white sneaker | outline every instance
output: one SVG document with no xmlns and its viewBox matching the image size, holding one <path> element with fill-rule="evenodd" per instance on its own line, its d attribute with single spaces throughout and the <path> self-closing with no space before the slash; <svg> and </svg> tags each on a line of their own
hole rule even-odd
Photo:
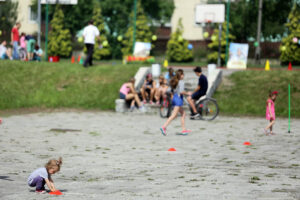
<svg viewBox="0 0 300 200">
<path fill-rule="evenodd" d="M 145 107 L 143 106 L 142 106 L 138 109 L 143 113 L 147 112 L 146 111 Z"/>
</svg>

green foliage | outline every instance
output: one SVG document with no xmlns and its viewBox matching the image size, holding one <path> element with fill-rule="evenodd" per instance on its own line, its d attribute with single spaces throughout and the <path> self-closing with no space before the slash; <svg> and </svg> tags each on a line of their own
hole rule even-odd
<svg viewBox="0 0 300 200">
<path fill-rule="evenodd" d="M 110 45 L 107 41 L 106 32 L 103 17 L 102 19 L 101 9 L 99 6 L 95 6 L 93 12 L 93 16 L 92 18 L 94 22 L 94 24 L 98 29 L 100 32 L 100 40 L 96 40 L 96 42 L 94 48 L 94 52 L 93 57 L 98 60 L 109 57 L 111 53 L 110 49 L 111 49 Z M 107 44 L 103 45 L 103 44 L 106 40 Z M 86 46 L 84 49 L 85 53 L 86 51 Z M 102 47 L 100 50 L 99 46 L 103 46 Z"/>
<path fill-rule="evenodd" d="M 40 62 L 23 62 L 4 60 L 0 62 L 0 80 L 5 80 L 0 85 L 0 110 L 22 108 L 74 108 L 97 109 L 107 110 L 108 109 L 114 109 L 115 103 L 115 99 L 119 98 L 119 90 L 122 84 L 135 74 L 140 66 L 131 64 L 125 65 L 120 64 L 112 65 L 107 64 L 86 69 L 79 64 L 71 64 L 69 59 L 58 63 Z"/>
<path fill-rule="evenodd" d="M 259 0 L 239 0 L 231 3 L 230 12 L 230 22 L 233 26 L 232 33 L 237 37 L 237 41 L 247 41 L 249 37 L 256 38 L 258 12 Z M 293 0 L 264 0 L 263 3 L 262 31 L 262 34 L 265 39 L 277 38 L 283 35 L 285 31 L 285 29 L 283 25 L 286 21 L 289 11 L 292 6 Z"/>
<path fill-rule="evenodd" d="M 275 90 L 279 92 L 276 102 L 275 108 L 276 112 L 276 117 L 288 117 L 288 84 L 291 84 L 291 116 L 300 118 L 300 71 L 284 71 L 280 70 L 266 71 L 249 70 L 251 71 L 241 71 L 234 73 L 225 81 L 224 80 L 213 97 L 217 99 L 220 110 L 223 114 L 233 115 L 231 114 L 242 115 L 252 115 L 265 117 L 266 102 L 270 90 Z"/>
<path fill-rule="evenodd" d="M 111 34 L 108 37 L 109 42 L 114 48 L 111 49 L 113 58 L 121 58 L 123 54 L 121 50 L 122 43 L 117 41 L 117 36 L 122 35 L 126 39 L 124 34 L 126 33 L 129 27 L 128 24 L 130 24 L 132 17 L 129 17 L 133 11 L 134 7 L 134 0 L 101 0 L 100 3 L 105 22 Z M 141 0 L 140 3 L 146 14 L 147 18 L 152 19 L 148 21 L 148 24 L 154 21 L 164 24 L 165 22 L 169 22 L 173 12 L 174 4 L 173 0 Z"/>
<path fill-rule="evenodd" d="M 7 0 L 4 2 L 0 2 L 0 29 L 2 32 L 2 36 L 0 36 L 1 39 L 4 38 L 7 40 L 10 40 L 10 32 L 12 28 L 15 24 L 17 19 L 17 11 L 18 3 L 16 2 L 12 2 L 11 0 Z"/>
<path fill-rule="evenodd" d="M 55 10 L 54 16 L 50 24 L 52 29 L 49 33 L 49 37 L 48 52 L 50 56 L 57 56 L 68 57 L 70 56 L 72 51 L 71 40 L 71 35 L 69 30 L 64 28 L 64 15 L 60 5 L 56 5 L 56 12 Z"/>
<path fill-rule="evenodd" d="M 144 10 L 141 5 L 140 1 L 138 1 L 137 6 L 137 11 L 136 30 L 136 34 L 135 38 L 136 38 L 135 42 L 144 42 L 151 43 L 152 33 L 148 24 L 150 22 L 149 21 L 144 12 Z M 122 50 L 123 56 L 132 55 L 133 45 L 133 29 L 134 31 L 133 23 L 134 13 L 133 11 L 130 15 L 131 21 L 128 28 L 126 33 L 125 34 L 125 38 L 122 42 L 123 46 Z M 151 48 L 154 48 L 153 44 Z"/>
<path fill-rule="evenodd" d="M 294 4 L 294 5 L 288 17 L 288 23 L 286 23 L 286 27 L 288 28 L 288 35 L 282 39 L 281 50 L 281 54 L 280 58 L 281 62 L 286 63 L 291 62 L 295 64 L 300 64 L 300 45 L 298 42 L 294 43 L 292 38 L 298 38 L 299 41 L 300 39 L 300 7 L 298 4 Z"/>
<path fill-rule="evenodd" d="M 82 29 L 85 24 L 92 18 L 93 11 L 95 3 L 98 0 L 78 0 L 78 4 L 76 5 L 60 5 L 65 17 L 64 20 L 63 24 L 65 28 L 69 29 L 72 35 L 75 35 L 77 31 Z M 49 19 L 52 19 L 54 15 L 56 6 L 54 5 L 49 4 Z M 39 0 L 32 0 L 33 9 L 37 11 L 37 1 Z M 42 7 L 42 16 L 45 16 L 46 11 L 45 10 L 46 6 L 44 4 Z M 42 20 L 44 20 L 44 17 L 42 17 Z"/>
<path fill-rule="evenodd" d="M 182 19 L 180 18 L 175 32 L 173 33 L 172 34 L 170 39 L 167 44 L 167 55 L 168 59 L 172 62 L 188 62 L 193 60 L 193 55 L 192 50 L 189 50 L 188 47 L 189 42 L 182 37 L 184 28 L 183 27 L 182 23 Z"/>
<path fill-rule="evenodd" d="M 210 52 L 207 56 L 208 62 L 211 63 L 209 62 L 217 63 L 218 56 L 219 42 L 218 37 L 219 39 L 219 29 L 217 28 L 215 28 L 213 33 L 211 37 L 212 41 L 208 46 L 209 50 L 210 48 Z M 221 46 L 221 63 L 224 64 L 225 62 L 226 44 L 226 32 L 227 22 L 224 22 L 222 26 Z M 235 40 L 235 36 L 231 34 L 232 30 L 232 26 L 233 25 L 229 24 L 229 43 L 234 41 Z"/>
</svg>

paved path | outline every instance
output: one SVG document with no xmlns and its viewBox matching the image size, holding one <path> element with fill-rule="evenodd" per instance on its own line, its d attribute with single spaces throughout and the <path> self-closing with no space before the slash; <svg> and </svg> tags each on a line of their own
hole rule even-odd
<svg viewBox="0 0 300 200">
<path fill-rule="evenodd" d="M 251 200 L 255 199 L 264 200 L 292 200 L 300 199 L 300 146 L 300 120 L 292 120 L 292 134 L 287 134 L 287 119 L 278 119 L 275 128 L 276 136 L 264 136 L 261 131 L 266 122 L 263 118 L 220 117 L 212 122 L 187 120 L 187 127 L 194 131 L 188 136 L 175 135 L 180 131 L 180 123 L 178 118 L 168 129 L 169 135 L 165 137 L 160 134 L 159 129 L 164 120 L 155 115 L 141 115 L 119 114 L 108 112 L 54 112 L 52 113 L 40 113 L 12 116 L 3 118 L 3 122 L 0 126 L 0 199 L 10 200 L 27 199 L 54 199 L 47 194 L 42 195 L 36 194 L 26 184 L 26 180 L 31 171 L 42 166 L 51 158 L 63 157 L 63 164 L 60 172 L 53 176 L 57 188 L 63 191 L 64 195 L 58 199 L 82 200 L 87 199 L 183 199 L 208 199 Z M 53 129 L 76 129 L 77 131 L 61 132 Z M 254 145 L 246 147 L 242 144 L 246 141 L 250 141 Z M 167 152 L 170 147 L 177 148 L 176 152 Z"/>
</svg>

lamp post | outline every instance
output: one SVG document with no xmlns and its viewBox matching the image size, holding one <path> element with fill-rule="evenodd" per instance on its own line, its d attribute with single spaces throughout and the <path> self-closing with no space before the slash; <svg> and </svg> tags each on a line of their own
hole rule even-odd
<svg viewBox="0 0 300 200">
<path fill-rule="evenodd" d="M 227 1 L 227 6 L 226 21 L 227 24 L 226 29 L 226 48 L 225 61 L 225 65 L 227 65 L 228 58 L 229 44 L 229 28 L 230 18 L 229 20 L 230 16 L 230 0 Z"/>
<path fill-rule="evenodd" d="M 38 13 L 37 11 L 38 15 L 38 20 L 37 18 L 38 24 L 38 45 L 41 46 L 41 0 L 38 0 Z"/>
<path fill-rule="evenodd" d="M 136 25 L 137 11 L 137 0 L 134 0 L 134 12 L 133 27 L 133 47 L 132 52 L 134 53 L 135 44 L 136 38 Z"/>
<path fill-rule="evenodd" d="M 261 31 L 262 15 L 263 0 L 259 0 L 259 4 L 258 19 L 257 34 L 257 38 L 256 40 L 257 44 L 255 52 L 255 59 L 257 63 L 260 63 L 260 45 Z"/>
<path fill-rule="evenodd" d="M 45 59 L 47 62 L 48 58 L 48 52 L 47 48 L 48 44 L 48 15 L 49 9 L 48 0 L 46 0 L 46 17 L 45 22 L 46 20 L 45 29 Z"/>
</svg>

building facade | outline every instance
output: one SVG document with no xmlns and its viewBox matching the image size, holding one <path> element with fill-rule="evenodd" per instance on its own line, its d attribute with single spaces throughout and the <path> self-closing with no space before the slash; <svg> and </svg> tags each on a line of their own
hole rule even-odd
<svg viewBox="0 0 300 200">
<path fill-rule="evenodd" d="M 32 0 L 15 0 L 13 1 L 18 2 L 18 16 L 17 21 L 21 23 L 20 33 L 23 32 L 24 32 L 27 34 L 36 34 L 38 30 L 37 13 L 37 11 L 32 9 Z"/>
<path fill-rule="evenodd" d="M 200 4 L 204 4 L 208 1 L 204 0 L 174 0 L 175 7 L 174 12 L 171 19 L 171 24 L 172 32 L 175 32 L 179 20 L 181 17 L 184 29 L 183 38 L 187 40 L 193 41 L 198 40 L 203 40 L 203 30 L 202 26 L 195 23 L 195 15 L 196 5 Z"/>
</svg>

